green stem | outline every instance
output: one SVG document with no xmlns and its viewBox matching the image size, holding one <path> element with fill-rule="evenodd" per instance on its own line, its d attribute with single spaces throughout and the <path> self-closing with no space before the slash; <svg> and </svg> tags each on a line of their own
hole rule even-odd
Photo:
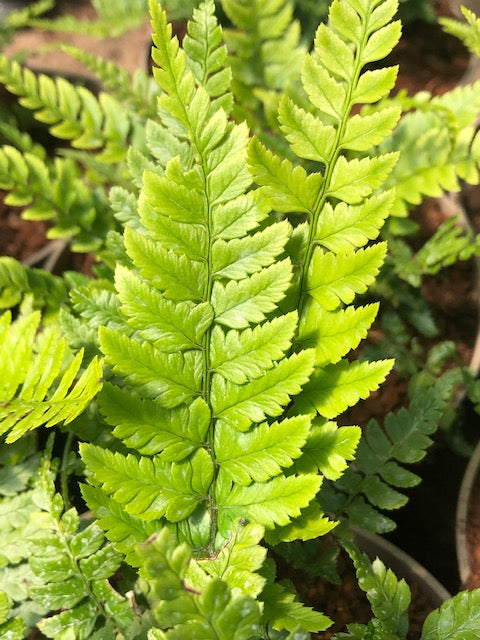
<svg viewBox="0 0 480 640">
<path fill-rule="evenodd" d="M 298 314 L 300 319 L 307 300 L 307 282 L 309 269 L 316 243 L 315 240 L 315 235 L 318 219 L 324 207 L 326 202 L 334 168 L 342 150 L 341 144 L 353 105 L 353 94 L 358 82 L 363 66 L 361 62 L 363 57 L 363 51 L 366 44 L 368 33 L 368 24 L 367 22 L 362 40 L 356 50 L 354 71 L 345 100 L 345 107 L 341 121 L 337 129 L 335 139 L 330 157 L 325 164 L 324 178 L 316 198 L 311 214 L 306 252 L 302 267 L 302 274 L 299 288 L 298 303 Z"/>
</svg>

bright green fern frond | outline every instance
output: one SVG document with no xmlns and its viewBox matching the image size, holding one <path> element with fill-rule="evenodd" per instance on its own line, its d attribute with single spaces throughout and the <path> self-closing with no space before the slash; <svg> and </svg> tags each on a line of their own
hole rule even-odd
<svg viewBox="0 0 480 640">
<path fill-rule="evenodd" d="M 388 151 L 373 158 L 359 158 L 344 154 L 373 148 L 391 135 L 400 116 L 400 107 L 382 107 L 373 116 L 358 114 L 352 117 L 351 112 L 357 102 L 375 102 L 387 95 L 396 78 L 396 68 L 362 72 L 365 65 L 384 56 L 393 48 L 400 34 L 399 22 L 390 22 L 397 8 L 396 0 L 381 1 L 372 8 L 364 3 L 333 0 L 328 23 L 319 25 L 312 53 L 306 55 L 302 65 L 302 82 L 310 104 L 300 103 L 287 95 L 281 99 L 278 112 L 281 129 L 295 156 L 317 163 L 318 171 L 309 175 L 301 166 L 274 155 L 254 139 L 249 146 L 249 160 L 254 178 L 281 213 L 306 221 L 296 227 L 296 236 L 286 248 L 295 265 L 294 282 L 299 283 L 289 293 L 288 303 L 300 309 L 299 343 L 317 348 L 318 363 L 323 369 L 316 372 L 298 402 L 303 411 L 313 407 L 324 417 L 333 417 L 379 386 L 391 366 L 388 362 L 350 366 L 338 361 L 365 335 L 375 313 L 356 313 L 353 307 L 343 312 L 343 306 L 353 303 L 356 296 L 373 283 L 385 258 L 385 246 L 377 243 L 363 249 L 366 243 L 376 238 L 393 203 L 393 191 L 381 191 L 397 160 L 397 155 Z M 335 327 L 331 318 L 320 312 L 322 308 L 329 312 L 339 311 Z"/>
<path fill-rule="evenodd" d="M 260 572 L 265 552 L 257 544 L 266 527 L 268 541 L 305 540 L 329 533 L 336 523 L 327 519 L 316 498 L 324 477 L 339 478 L 354 455 L 360 429 L 326 422 L 379 386 L 391 367 L 391 362 L 351 363 L 344 357 L 365 337 L 378 306 L 350 306 L 375 280 L 386 250 L 382 243 L 364 247 L 377 237 L 392 201 L 392 193 L 380 191 L 396 159 L 395 153 L 359 158 L 344 155 L 378 145 L 395 125 L 400 110 L 391 106 L 377 116 L 349 119 L 357 95 L 377 102 L 388 92 L 395 69 L 385 74 L 361 73 L 363 66 L 385 54 L 398 36 L 398 24 L 388 24 L 397 6 L 392 0 L 378 1 L 372 11 L 359 2 L 333 2 L 330 27 L 319 31 L 315 52 L 307 56 L 341 87 L 337 120 L 323 111 L 321 98 L 281 100 L 280 119 L 291 153 L 318 163 L 311 172 L 298 162 L 278 157 L 256 141 L 250 142 L 246 124 L 236 124 L 228 117 L 231 101 L 225 55 L 210 0 L 197 10 L 182 49 L 156 1 L 152 0 L 154 76 L 160 90 L 158 117 L 145 127 L 149 156 L 132 153 L 128 160 L 141 194 L 118 189 L 111 195 L 116 215 L 125 225 L 124 235 L 110 234 L 109 265 L 118 260 L 112 291 L 76 300 L 70 332 L 98 326 L 99 346 L 105 357 L 108 381 L 99 397 L 99 408 L 121 444 L 111 449 L 86 443 L 80 447 L 90 485 L 83 494 L 112 542 L 136 565 L 134 545 L 163 525 L 160 552 L 155 541 L 144 547 L 146 558 L 154 547 L 157 565 L 149 561 L 142 574 L 150 583 L 159 629 L 150 631 L 151 637 L 176 639 L 186 632 L 179 611 L 185 605 L 192 634 L 196 633 L 197 612 L 203 612 L 197 631 L 205 637 L 223 637 L 219 626 L 213 627 L 201 607 L 215 590 L 225 616 L 230 615 L 231 590 L 245 604 L 264 587 L 265 613 L 261 621 L 286 636 L 326 627 L 328 620 L 296 603 L 291 593 L 271 587 Z M 289 27 L 289 4 L 261 2 L 262 11 L 271 12 L 259 25 L 278 46 Z M 356 73 L 340 72 L 331 56 L 352 56 Z M 272 210 L 298 217 L 291 221 L 270 214 Z M 240 535 L 246 520 L 255 533 Z M 244 544 L 252 555 L 250 559 L 235 546 Z M 197 562 L 179 546 L 187 542 Z M 229 640 L 237 633 L 237 626 L 229 626 Z"/>
<path fill-rule="evenodd" d="M 430 100 L 427 107 L 404 115 L 395 131 L 380 147 L 382 152 L 387 152 L 393 149 L 400 151 L 400 159 L 387 181 L 388 185 L 394 186 L 396 190 L 396 200 L 392 211 L 394 215 L 405 216 L 411 207 L 420 203 L 425 196 L 439 197 L 446 191 L 460 191 L 459 178 L 476 185 L 479 180 L 478 165 L 480 158 L 478 147 L 478 138 L 475 134 L 475 124 L 480 102 L 480 82 L 471 85 L 460 87 Z"/>
<path fill-rule="evenodd" d="M 31 296 L 33 300 L 32 305 L 35 310 L 44 308 L 45 318 L 50 313 L 56 313 L 61 303 L 65 302 L 67 297 L 67 289 L 64 281 L 60 278 L 40 269 L 35 269 L 24 265 L 11 257 L 3 256 L 0 259 L 0 309 L 11 308 Z"/>
<path fill-rule="evenodd" d="M 199 9 L 195 9 L 193 13 L 193 19 L 189 22 L 188 31 L 182 44 L 184 50 L 187 56 L 187 62 L 193 73 L 197 82 L 206 89 L 210 96 L 215 99 L 213 104 L 217 107 L 221 107 L 229 114 L 233 104 L 233 98 L 230 93 L 231 75 L 230 68 L 226 66 L 227 52 L 225 45 L 223 44 L 222 31 L 214 15 L 215 3 L 203 3 Z"/>
<path fill-rule="evenodd" d="M 0 80 L 10 92 L 18 96 L 20 104 L 33 111 L 36 119 L 49 125 L 51 134 L 61 139 L 71 140 L 73 146 L 79 149 L 102 150 L 97 157 L 108 163 L 115 163 L 125 158 L 129 138 L 133 133 L 135 123 L 129 113 L 110 95 L 102 93 L 98 99 L 85 87 L 77 87 L 61 77 L 55 79 L 43 74 L 36 75 L 30 70 L 23 67 L 3 55 L 0 59 Z"/>
<path fill-rule="evenodd" d="M 69 423 L 81 413 L 100 389 L 102 382 L 102 363 L 96 359 L 88 366 L 78 379 L 74 387 L 70 388 L 76 377 L 81 366 L 83 353 L 79 352 L 72 361 L 65 357 L 66 342 L 60 337 L 57 328 L 46 329 L 37 339 L 36 334 L 40 318 L 39 313 L 34 313 L 10 323 L 10 313 L 5 312 L 0 319 L 0 360 L 5 363 L 1 388 L 0 429 L 2 434 L 8 433 L 6 441 L 13 442 L 30 430 L 43 425 L 50 427 L 63 422 Z"/>
<path fill-rule="evenodd" d="M 24 637 L 25 627 L 23 620 L 19 617 L 13 618 L 9 618 L 11 604 L 6 594 L 0 591 L 0 640 L 23 640 Z"/>
<path fill-rule="evenodd" d="M 471 591 L 463 591 L 447 601 L 438 609 L 431 612 L 426 619 L 422 629 L 421 640 L 441 640 L 446 637 L 452 640 L 463 640 L 464 638 L 470 640 L 476 640 L 480 637 L 479 626 L 479 614 L 480 592 L 479 588 Z"/>
<path fill-rule="evenodd" d="M 229 58 L 233 74 L 233 91 L 237 102 L 234 112 L 239 120 L 245 118 L 255 130 L 259 129 L 257 120 L 266 120 L 262 117 L 263 103 L 267 109 L 269 104 L 278 102 L 278 91 L 291 89 L 297 83 L 302 59 L 306 51 L 300 43 L 300 26 L 297 20 L 293 19 L 293 3 L 288 0 L 256 0 L 252 3 L 244 0 L 221 0 L 222 7 L 236 29 L 225 29 L 225 38 L 229 51 Z"/>
<path fill-rule="evenodd" d="M 460 39 L 467 48 L 476 56 L 480 56 L 480 19 L 470 10 L 466 6 L 461 6 L 461 10 L 466 21 L 465 23 L 455 19 L 444 17 L 439 18 L 439 22 L 442 26 L 445 32 L 450 34 Z"/>
</svg>

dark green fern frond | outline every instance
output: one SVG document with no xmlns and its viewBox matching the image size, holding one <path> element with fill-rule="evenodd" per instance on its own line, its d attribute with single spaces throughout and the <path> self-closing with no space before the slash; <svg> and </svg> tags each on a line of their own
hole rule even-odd
<svg viewBox="0 0 480 640">
<path fill-rule="evenodd" d="M 446 374 L 430 389 L 421 388 L 413 395 L 409 409 L 401 408 L 397 414 L 389 413 L 385 421 L 384 430 L 374 418 L 368 423 L 365 433 L 358 446 L 354 464 L 333 484 L 325 484 L 320 494 L 320 502 L 327 512 L 333 510 L 337 515 L 346 514 L 352 523 L 378 533 L 383 533 L 394 528 L 394 522 L 382 512 L 397 509 L 405 504 L 408 499 L 401 490 L 418 485 L 420 478 L 404 466 L 421 460 L 432 443 L 431 436 L 438 427 L 439 421 L 446 407 L 455 379 Z"/>
<path fill-rule="evenodd" d="M 371 636 L 381 638 L 405 638 L 408 631 L 409 624 L 407 610 L 411 600 L 410 590 L 404 579 L 399 580 L 391 570 L 387 568 L 381 560 L 376 558 L 372 563 L 368 557 L 353 545 L 347 543 L 345 546 L 354 563 L 360 588 L 365 592 L 371 606 L 374 617 L 367 625 L 361 624 L 355 624 L 347 625 L 349 633 L 341 633 L 334 636 L 337 640 L 350 638 L 354 640 Z"/>
</svg>

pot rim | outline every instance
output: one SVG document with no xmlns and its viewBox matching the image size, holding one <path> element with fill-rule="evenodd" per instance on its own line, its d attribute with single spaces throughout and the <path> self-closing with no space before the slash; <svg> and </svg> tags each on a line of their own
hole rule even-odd
<svg viewBox="0 0 480 640">
<path fill-rule="evenodd" d="M 469 508 L 473 486 L 480 470 L 480 441 L 476 446 L 466 468 L 459 491 L 456 513 L 456 525 L 455 532 L 458 568 L 461 584 L 465 584 L 470 576 L 471 570 L 471 566 L 467 541 L 467 534 L 468 516 Z"/>
</svg>

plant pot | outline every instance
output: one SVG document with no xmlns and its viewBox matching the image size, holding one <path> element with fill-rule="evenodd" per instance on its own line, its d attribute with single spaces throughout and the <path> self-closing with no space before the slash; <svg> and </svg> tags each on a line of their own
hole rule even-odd
<svg viewBox="0 0 480 640">
<path fill-rule="evenodd" d="M 460 489 L 457 506 L 456 517 L 456 541 L 458 568 L 461 583 L 463 587 L 471 588 L 480 586 L 480 541 L 475 540 L 476 535 L 480 536 L 480 441 L 476 447 L 467 466 Z M 476 511 L 472 510 L 476 504 Z M 477 545 L 478 550 L 474 551 Z"/>
</svg>

